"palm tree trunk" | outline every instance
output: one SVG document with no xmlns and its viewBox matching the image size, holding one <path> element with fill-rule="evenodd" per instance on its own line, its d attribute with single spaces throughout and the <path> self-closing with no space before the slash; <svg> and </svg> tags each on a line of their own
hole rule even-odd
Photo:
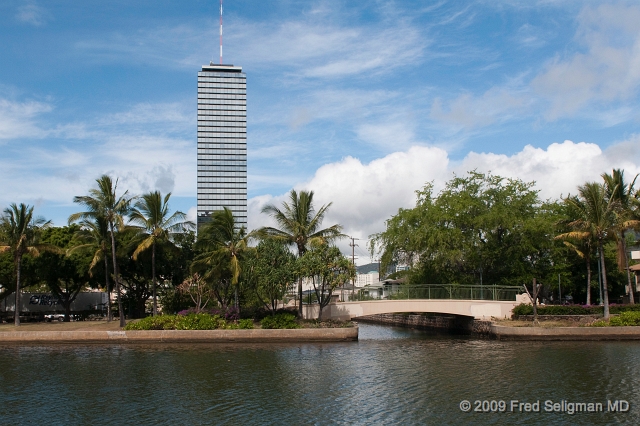
<svg viewBox="0 0 640 426">
<path fill-rule="evenodd" d="M 630 305 L 635 303 L 634 298 L 634 289 L 632 285 L 631 277 L 628 262 L 626 245 L 626 241 L 624 238 L 624 233 L 622 236 L 622 245 L 624 253 L 624 261 L 625 267 L 627 274 L 629 294 L 629 301 Z"/>
<path fill-rule="evenodd" d="M 107 253 L 103 253 L 105 266 L 105 281 L 106 289 L 108 294 L 107 309 L 107 321 L 109 322 L 113 320 L 111 306 L 110 302 L 111 294 L 110 281 L 109 283 L 108 275 L 109 271 L 108 270 L 108 257 Z"/>
<path fill-rule="evenodd" d="M 113 223 L 110 223 L 110 232 L 112 244 L 112 258 L 114 270 L 114 278 L 116 286 L 117 300 L 119 312 L 119 323 L 120 327 L 124 327 L 126 325 L 124 313 L 122 303 L 121 296 L 120 285 L 118 277 L 116 257 L 115 244 L 115 239 L 113 229 Z"/>
<path fill-rule="evenodd" d="M 604 252 L 602 243 L 600 240 L 599 245 L 599 254 L 602 273 L 603 294 L 604 310 L 604 320 L 608 320 L 610 316 L 609 308 L 609 304 L 607 283 L 606 272 L 604 258 Z"/>
<path fill-rule="evenodd" d="M 14 314 L 14 326 L 20 326 L 20 309 L 21 311 L 20 302 L 20 291 L 21 269 L 21 255 L 16 256 L 16 276 L 17 274 L 16 285 L 15 303 Z"/>
<path fill-rule="evenodd" d="M 590 288 L 591 282 L 591 271 L 590 256 L 586 256 L 587 262 L 587 296 L 586 303 L 587 305 L 591 305 L 591 292 Z"/>
<path fill-rule="evenodd" d="M 156 264 L 155 260 L 156 256 L 156 253 L 155 240 L 152 244 L 152 275 L 153 297 L 153 316 L 157 316 L 157 303 L 156 282 Z"/>
<path fill-rule="evenodd" d="M 303 318 L 302 304 L 302 278 L 299 278 L 298 284 L 298 288 L 299 308 L 299 317 L 302 318 Z"/>
</svg>

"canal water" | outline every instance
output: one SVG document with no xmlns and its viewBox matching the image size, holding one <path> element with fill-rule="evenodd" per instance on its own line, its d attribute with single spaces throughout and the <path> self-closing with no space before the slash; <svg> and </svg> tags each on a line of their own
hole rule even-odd
<svg viewBox="0 0 640 426">
<path fill-rule="evenodd" d="M 0 348 L 0 424 L 30 424 L 71 425 L 106 424 L 219 425 L 323 425 L 327 424 L 362 425 L 492 424 L 497 425 L 640 424 L 640 342 L 505 342 L 467 337 L 438 336 L 419 331 L 361 323 L 359 342 L 308 344 L 143 345 L 7 346 Z M 602 403 L 601 412 L 588 413 L 577 410 L 599 408 Z M 470 412 L 466 410 L 465 400 L 470 402 Z"/>
</svg>

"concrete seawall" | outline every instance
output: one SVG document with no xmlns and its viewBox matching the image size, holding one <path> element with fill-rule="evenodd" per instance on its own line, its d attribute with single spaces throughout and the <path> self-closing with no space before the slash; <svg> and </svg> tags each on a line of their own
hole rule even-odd
<svg viewBox="0 0 640 426">
<path fill-rule="evenodd" d="M 490 327 L 490 334 L 496 338 L 502 340 L 529 340 L 560 341 L 580 340 L 585 341 L 610 340 L 640 340 L 640 327 L 636 326 L 618 327 L 559 327 L 553 328 L 531 327 L 511 327 L 492 324 Z"/>
<path fill-rule="evenodd" d="M 159 343 L 165 342 L 212 343 L 255 343 L 262 342 L 266 343 L 277 342 L 323 342 L 358 341 L 358 327 L 344 328 L 290 329 L 260 329 L 238 330 L 185 330 L 113 331 L 34 331 L 0 332 L 0 343 L 45 343 L 49 344 L 58 343 Z"/>
</svg>

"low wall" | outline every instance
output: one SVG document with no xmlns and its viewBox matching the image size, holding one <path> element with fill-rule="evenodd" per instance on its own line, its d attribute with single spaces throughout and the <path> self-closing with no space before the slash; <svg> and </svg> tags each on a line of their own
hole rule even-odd
<svg viewBox="0 0 640 426">
<path fill-rule="evenodd" d="M 490 328 L 491 335 L 498 339 L 505 340 L 538 340 L 551 341 L 555 340 L 559 341 L 580 340 L 587 341 L 594 340 L 640 340 L 640 327 L 636 326 L 622 327 L 558 327 L 554 328 L 532 327 L 511 327 L 492 324 Z"/>
<path fill-rule="evenodd" d="M 398 326 L 417 329 L 440 331 L 459 334 L 471 334 L 486 335 L 490 333 L 491 321 L 476 320 L 470 317 L 458 316 L 439 315 L 435 316 L 431 315 L 409 314 L 376 314 L 354 318 L 356 321 Z"/>
<path fill-rule="evenodd" d="M 538 315 L 538 321 L 560 321 L 564 320 L 579 323 L 588 323 L 602 318 L 602 315 Z M 518 315 L 513 318 L 517 320 L 529 321 L 533 321 L 533 315 Z"/>
<path fill-rule="evenodd" d="M 181 342 L 223 343 L 262 342 L 266 343 L 275 342 L 320 342 L 353 341 L 358 340 L 358 328 L 354 327 L 344 328 L 285 329 L 218 330 L 185 330 L 113 331 L 36 331 L 0 332 L 0 343 L 126 343 Z"/>
</svg>

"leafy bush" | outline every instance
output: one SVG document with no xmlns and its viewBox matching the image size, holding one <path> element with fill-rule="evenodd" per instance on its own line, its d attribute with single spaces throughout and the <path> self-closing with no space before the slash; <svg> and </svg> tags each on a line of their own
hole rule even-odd
<svg viewBox="0 0 640 426">
<path fill-rule="evenodd" d="M 238 325 L 229 322 L 217 315 L 211 315 L 207 313 L 200 313 L 196 314 L 192 313 L 181 315 L 165 315 L 153 317 L 147 317 L 138 321 L 129 323 L 125 326 L 124 330 L 206 330 L 238 328 Z"/>
<path fill-rule="evenodd" d="M 603 320 L 599 320 L 591 324 L 591 326 L 596 327 L 619 326 L 640 326 L 640 313 L 636 310 L 632 310 L 630 311 L 624 312 L 615 317 L 611 317 L 609 321 Z"/>
<path fill-rule="evenodd" d="M 191 307 L 191 308 L 178 312 L 178 315 L 185 316 L 193 314 L 204 313 L 214 316 L 218 316 L 225 319 L 227 321 L 237 321 L 239 318 L 239 312 L 238 308 L 234 307 L 222 308 L 212 308 L 204 309 L 197 313 L 195 308 Z"/>
<path fill-rule="evenodd" d="M 197 313 L 199 314 L 179 315 L 176 316 L 175 325 L 175 330 L 212 330 L 220 328 L 226 328 L 226 321 L 217 315 L 212 315 L 205 313 Z"/>
<path fill-rule="evenodd" d="M 238 321 L 238 328 L 241 329 L 253 329 L 254 327 L 254 323 L 252 319 L 242 319 Z"/>
<path fill-rule="evenodd" d="M 162 315 L 164 316 L 147 317 L 135 322 L 131 322 L 127 324 L 124 328 L 126 330 L 166 330 L 175 329 L 175 316 L 171 315 Z"/>
<path fill-rule="evenodd" d="M 261 325 L 263 329 L 291 329 L 300 328 L 296 320 L 296 316 L 290 313 L 279 313 L 272 316 L 267 316 L 261 321 Z"/>
<path fill-rule="evenodd" d="M 603 306 L 571 305 L 546 305 L 537 307 L 538 315 L 603 315 Z M 615 314 L 626 312 L 640 312 L 640 305 L 620 305 L 610 304 L 610 313 Z M 512 310 L 514 316 L 529 315 L 533 315 L 533 306 L 528 304 L 520 304 Z"/>
</svg>

